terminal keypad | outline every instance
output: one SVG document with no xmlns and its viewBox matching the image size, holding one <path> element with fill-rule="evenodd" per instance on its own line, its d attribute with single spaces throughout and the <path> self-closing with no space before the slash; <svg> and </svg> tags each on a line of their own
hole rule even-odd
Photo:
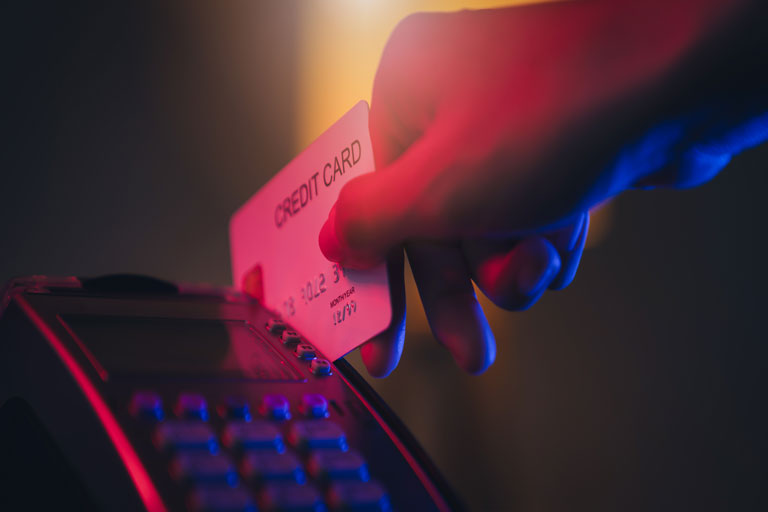
<svg viewBox="0 0 768 512">
<path fill-rule="evenodd" d="M 285 449 L 284 443 L 280 432 L 278 428 L 270 422 L 265 420 L 255 420 L 250 422 L 242 421 L 234 421 L 227 424 L 222 435 L 224 444 L 227 448 L 240 451 L 249 450 L 272 450 L 282 453 Z"/>
<path fill-rule="evenodd" d="M 230 396 L 217 408 L 221 417 L 223 418 L 237 420 L 250 421 L 252 417 L 250 405 L 247 399 L 237 396 Z"/>
<path fill-rule="evenodd" d="M 333 450 L 317 450 L 310 455 L 307 465 L 311 475 L 318 481 L 353 480 L 368 481 L 369 477 L 366 462 L 358 452 L 351 450 L 345 452 Z"/>
<path fill-rule="evenodd" d="M 129 408 L 131 414 L 135 417 L 147 420 L 162 420 L 165 414 L 161 397 L 157 393 L 150 391 L 137 391 L 132 396 Z"/>
<path fill-rule="evenodd" d="M 265 395 L 258 413 L 250 421 L 243 419 L 225 420 L 221 429 L 217 433 L 205 415 L 191 415 L 179 406 L 189 394 L 183 394 L 176 403 L 176 418 L 155 421 L 153 440 L 156 448 L 169 456 L 169 474 L 187 490 L 187 505 L 193 511 L 207 511 L 306 510 L 316 512 L 339 510 L 362 511 L 391 511 L 386 491 L 381 484 L 371 479 L 367 462 L 359 452 L 350 447 L 344 430 L 328 416 L 328 399 L 318 394 L 304 394 L 295 409 L 301 413 L 296 419 L 290 420 L 291 402 L 284 396 Z M 205 403 L 205 398 L 197 394 L 194 403 Z M 225 406 L 223 418 L 230 417 Z"/>
<path fill-rule="evenodd" d="M 174 477 L 181 481 L 196 483 L 221 484 L 233 486 L 237 484 L 238 476 L 233 461 L 228 455 L 219 453 L 213 454 L 203 451 L 184 451 L 175 455 L 171 464 L 171 471 Z"/>
<path fill-rule="evenodd" d="M 387 492 L 380 483 L 372 479 L 364 456 L 350 444 L 347 435 L 330 414 L 329 401 L 323 394 L 307 393 L 294 398 L 296 404 L 281 394 L 267 393 L 259 397 L 228 396 L 211 402 L 216 420 L 209 415 L 209 398 L 197 392 L 184 392 L 175 397 L 164 397 L 174 404 L 171 415 L 166 415 L 161 396 L 152 390 L 141 390 L 133 394 L 127 407 L 136 420 L 151 425 L 155 447 L 168 457 L 169 474 L 185 489 L 187 508 L 197 511 L 305 510 L 315 512 L 337 510 L 386 512 L 391 510 Z M 299 359 L 313 379 L 332 375 L 331 362 L 317 357 L 313 346 L 300 340 L 298 335 L 280 320 L 269 320 L 265 329 Z"/>
<path fill-rule="evenodd" d="M 322 394 L 306 394 L 302 396 L 301 411 L 306 417 L 325 418 L 329 416 L 329 404 L 327 399 Z"/>
<path fill-rule="evenodd" d="M 291 405 L 286 397 L 271 395 L 263 397 L 260 417 L 248 421 L 240 419 L 226 421 L 218 436 L 204 415 L 193 416 L 176 410 L 179 417 L 159 422 L 154 431 L 154 442 L 157 448 L 170 454 L 169 472 L 174 478 L 188 489 L 188 505 L 192 510 L 203 511 L 307 510 L 317 512 L 332 510 L 387 511 L 391 509 L 386 492 L 379 482 L 371 480 L 366 460 L 359 452 L 349 447 L 346 434 L 340 426 L 328 418 L 328 401 L 321 394 L 303 395 L 297 408 L 303 415 L 285 425 Z M 283 436 L 280 425 L 287 427 L 287 440 Z M 194 402 L 199 403 L 206 400 L 198 395 Z M 276 415 L 275 408 L 283 412 Z M 184 402 L 181 397 L 177 404 Z"/>
<path fill-rule="evenodd" d="M 318 512 L 327 510 L 319 490 L 313 484 L 281 483 L 269 483 L 261 490 L 261 501 L 267 510 L 272 510 L 309 511 Z"/>
<path fill-rule="evenodd" d="M 208 408 L 206 399 L 202 395 L 195 393 L 182 393 L 179 397 L 175 409 L 176 415 L 181 418 L 207 420 L 208 418 Z"/>
<path fill-rule="evenodd" d="M 194 511 L 199 512 L 220 512 L 224 511 L 231 512 L 237 511 L 242 512 L 255 512 L 258 510 L 251 494 L 248 490 L 242 487 L 236 487 L 216 485 L 199 485 L 190 493 L 189 500 L 189 508 Z"/>
<path fill-rule="evenodd" d="M 177 452 L 181 450 L 199 450 L 208 451 L 214 454 L 218 449 L 218 444 L 217 437 L 212 428 L 206 423 L 197 421 L 185 420 L 170 420 L 160 423 L 155 430 L 154 437 L 155 444 L 159 449 L 171 452 Z"/>
<path fill-rule="evenodd" d="M 298 457 L 292 453 L 284 453 L 265 451 L 254 451 L 246 454 L 243 460 L 242 469 L 245 478 L 250 481 L 261 483 L 272 481 L 288 481 L 301 484 L 306 481 L 305 473 L 302 465 Z"/>
</svg>

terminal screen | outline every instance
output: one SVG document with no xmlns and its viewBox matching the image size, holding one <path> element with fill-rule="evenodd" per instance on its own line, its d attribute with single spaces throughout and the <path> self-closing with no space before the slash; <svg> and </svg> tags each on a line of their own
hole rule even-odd
<svg viewBox="0 0 768 512">
<path fill-rule="evenodd" d="M 94 365 L 110 376 L 144 375 L 178 377 L 228 378 L 267 381 L 304 381 L 304 377 L 245 321 L 233 320 L 140 317 L 128 316 L 65 315 L 62 321 Z"/>
</svg>

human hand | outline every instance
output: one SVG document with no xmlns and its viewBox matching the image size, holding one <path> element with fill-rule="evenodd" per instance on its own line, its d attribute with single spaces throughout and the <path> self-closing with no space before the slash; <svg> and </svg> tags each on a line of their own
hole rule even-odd
<svg viewBox="0 0 768 512">
<path fill-rule="evenodd" d="M 372 375 L 385 376 L 396 366 L 402 350 L 405 315 L 402 249 L 404 245 L 435 338 L 450 350 L 459 365 L 471 373 L 483 372 L 495 358 L 495 341 L 473 291 L 472 280 L 496 304 L 507 309 L 526 309 L 548 289 L 562 289 L 573 280 L 588 232 L 588 208 L 631 187 L 691 186 L 710 179 L 738 152 L 768 137 L 766 118 L 756 118 L 754 105 L 708 104 L 709 95 L 687 104 L 678 101 L 680 68 L 695 74 L 697 64 L 687 65 L 709 36 L 733 25 L 741 3 L 693 0 L 636 3 L 607 1 L 539 5 L 507 9 L 410 16 L 397 27 L 385 49 L 375 81 L 370 116 L 370 130 L 378 172 L 354 179 L 344 187 L 320 234 L 320 247 L 329 259 L 363 269 L 389 256 L 394 321 L 389 329 L 362 347 L 363 360 Z"/>
</svg>

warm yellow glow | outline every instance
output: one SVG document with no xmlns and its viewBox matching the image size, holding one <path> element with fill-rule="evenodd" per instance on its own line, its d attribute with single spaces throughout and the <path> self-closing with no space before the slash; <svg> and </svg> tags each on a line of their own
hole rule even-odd
<svg viewBox="0 0 768 512">
<path fill-rule="evenodd" d="M 410 13 L 428 11 L 450 11 L 465 8 L 486 8 L 533 3 L 535 0 L 452 0 L 448 1 L 430 0 L 317 0 L 300 3 L 300 21 L 298 49 L 298 84 L 295 114 L 297 123 L 296 151 L 305 147 L 360 99 L 369 101 L 374 77 L 380 56 L 389 35 L 398 22 Z"/>
</svg>

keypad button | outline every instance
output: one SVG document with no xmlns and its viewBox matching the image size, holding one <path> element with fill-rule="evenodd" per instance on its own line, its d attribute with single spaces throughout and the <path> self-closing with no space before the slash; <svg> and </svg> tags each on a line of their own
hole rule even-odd
<svg viewBox="0 0 768 512">
<path fill-rule="evenodd" d="M 239 397 L 227 397 L 224 402 L 218 408 L 220 415 L 224 418 L 235 420 L 251 421 L 252 417 L 249 402 L 243 398 Z"/>
<path fill-rule="evenodd" d="M 177 416 L 188 419 L 197 419 L 207 421 L 208 419 L 208 412 L 207 401 L 202 395 L 193 393 L 184 393 L 179 396 L 175 408 Z"/>
<path fill-rule="evenodd" d="M 290 433 L 290 440 L 293 445 L 302 450 L 329 449 L 334 449 L 346 451 L 348 447 L 346 438 L 342 429 L 336 424 L 327 420 L 305 420 L 303 421 L 296 421 L 292 426 Z"/>
<path fill-rule="evenodd" d="M 280 335 L 287 328 L 286 324 L 281 321 L 277 319 L 270 319 L 266 325 L 266 329 L 272 334 L 276 335 Z"/>
<path fill-rule="evenodd" d="M 194 449 L 207 450 L 212 453 L 217 451 L 218 445 L 216 437 L 210 426 L 206 423 L 194 421 L 172 420 L 161 424 L 156 428 L 154 437 L 156 445 L 161 449 L 178 450 Z"/>
<path fill-rule="evenodd" d="M 310 365 L 310 369 L 313 374 L 317 376 L 327 376 L 332 374 L 331 364 L 328 360 L 319 358 L 311 361 Z"/>
<path fill-rule="evenodd" d="M 307 360 L 314 359 L 316 356 L 315 348 L 309 344 L 304 343 L 299 345 L 294 349 L 294 354 L 297 358 Z"/>
<path fill-rule="evenodd" d="M 296 456 L 290 453 L 281 453 L 266 451 L 252 451 L 247 453 L 243 459 L 242 468 L 243 474 L 248 481 L 256 482 L 273 481 L 278 480 L 299 483 L 303 483 L 307 480 L 301 464 Z"/>
<path fill-rule="evenodd" d="M 301 342 L 301 338 L 297 332 L 292 330 L 284 330 L 281 336 L 281 342 L 286 345 L 289 345 Z"/>
<path fill-rule="evenodd" d="M 310 474 L 316 479 L 326 481 L 331 480 L 348 479 L 366 481 L 369 479 L 369 475 L 367 465 L 362 456 L 357 452 L 352 450 L 345 452 L 330 450 L 320 450 L 312 453 L 309 459 L 308 466 Z"/>
<path fill-rule="evenodd" d="M 226 455 L 195 451 L 188 451 L 177 454 L 173 459 L 171 465 L 171 473 L 176 479 L 188 482 L 225 484 L 232 486 L 237 485 L 237 472 L 231 459 Z"/>
<path fill-rule="evenodd" d="M 358 512 L 390 512 L 392 509 L 388 496 L 382 485 L 374 481 L 365 482 L 355 481 L 339 481 L 332 484 L 329 490 L 328 496 L 331 506 L 335 509 Z"/>
<path fill-rule="evenodd" d="M 132 395 L 129 408 L 132 415 L 136 417 L 158 421 L 163 419 L 164 415 L 162 400 L 157 393 L 149 391 L 138 391 Z"/>
<path fill-rule="evenodd" d="M 257 420 L 252 422 L 231 422 L 226 425 L 223 434 L 223 442 L 226 447 L 237 450 L 273 450 L 279 452 L 284 451 L 285 447 L 281 434 L 274 424 L 261 420 Z"/>
<path fill-rule="evenodd" d="M 258 512 L 255 504 L 250 494 L 247 490 L 240 487 L 235 488 L 219 485 L 215 486 L 207 485 L 196 487 L 190 495 L 189 502 L 189 508 L 195 512 Z"/>
<path fill-rule="evenodd" d="M 329 405 L 327 400 L 323 395 L 317 394 L 305 394 L 302 398 L 301 410 L 304 415 L 315 418 L 324 418 L 329 416 L 329 411 L 328 409 Z"/>
<path fill-rule="evenodd" d="M 297 512 L 324 512 L 326 508 L 319 492 L 314 486 L 307 484 L 304 485 L 284 483 L 274 483 L 264 487 L 261 493 L 261 500 L 267 510 L 275 510 Z"/>
<path fill-rule="evenodd" d="M 264 396 L 260 408 L 260 413 L 264 416 L 272 419 L 281 420 L 286 420 L 290 418 L 290 404 L 288 400 L 285 396 L 277 394 L 269 394 Z"/>
</svg>

